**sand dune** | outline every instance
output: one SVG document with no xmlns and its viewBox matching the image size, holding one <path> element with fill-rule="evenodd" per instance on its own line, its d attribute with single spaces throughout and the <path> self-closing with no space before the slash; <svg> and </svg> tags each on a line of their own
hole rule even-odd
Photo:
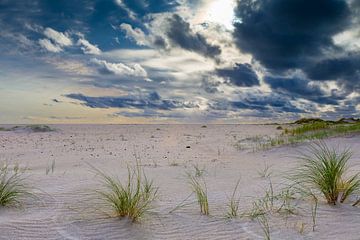
<svg viewBox="0 0 360 240">
<path fill-rule="evenodd" d="M 36 133 L 22 132 L 0 132 L 0 161 L 6 161 L 12 164 L 20 163 L 22 167 L 27 167 L 27 181 L 34 187 L 33 191 L 38 197 L 26 199 L 22 208 L 13 208 L 9 207 L 0 209 L 0 239 L 263 239 L 263 233 L 257 221 L 245 218 L 229 220 L 224 217 L 227 203 L 237 180 L 242 178 L 239 190 L 241 198 L 240 210 L 245 211 L 251 207 L 252 201 L 263 194 L 269 180 L 259 177 L 258 171 L 263 168 L 264 164 L 272 165 L 272 180 L 275 189 L 281 189 L 284 174 L 296 165 L 295 154 L 305 146 L 275 148 L 267 151 L 238 150 L 233 146 L 237 141 L 258 135 L 274 135 L 278 133 L 275 126 L 249 125 L 208 125 L 205 129 L 199 125 L 58 125 L 55 132 Z M 147 175 L 153 179 L 158 187 L 160 194 L 153 212 L 138 223 L 133 224 L 126 220 L 108 217 L 104 212 L 111 211 L 98 200 L 94 191 L 101 187 L 97 178 L 88 165 L 88 163 L 108 173 L 125 177 L 127 164 L 134 163 L 136 158 L 140 158 Z M 346 204 L 330 206 L 321 201 L 319 209 L 316 232 L 311 231 L 311 212 L 310 205 L 300 204 L 301 213 L 286 219 L 274 216 L 269 219 L 272 239 L 359 239 L 360 209 Z M 201 216 L 197 204 L 190 204 L 171 213 L 168 213 L 191 193 L 184 172 L 192 169 L 194 164 L 206 169 L 205 178 L 207 182 L 211 216 Z M 335 138 L 328 140 L 329 144 L 342 147 L 351 147 L 354 153 L 351 164 L 359 164 L 354 168 L 360 171 L 360 138 L 356 136 L 347 138 Z M 300 224 L 305 225 L 303 233 L 299 233 Z M 53 173 L 48 167 L 55 163 Z"/>
</svg>

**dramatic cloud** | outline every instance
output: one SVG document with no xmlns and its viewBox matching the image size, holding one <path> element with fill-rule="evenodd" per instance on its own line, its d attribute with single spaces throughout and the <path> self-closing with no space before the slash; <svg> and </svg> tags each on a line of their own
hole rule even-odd
<svg viewBox="0 0 360 240">
<path fill-rule="evenodd" d="M 343 100 L 343 97 L 335 95 L 335 92 L 329 95 L 317 85 L 313 84 L 307 80 L 298 78 L 283 78 L 265 77 L 265 82 L 268 83 L 273 90 L 286 94 L 292 97 L 304 98 L 305 99 L 322 104 L 327 104 L 334 105 L 338 104 L 338 100 Z"/>
<path fill-rule="evenodd" d="M 240 100 L 232 100 L 218 99 L 209 105 L 210 109 L 221 111 L 225 110 L 229 111 L 248 110 L 252 110 L 254 114 L 259 117 L 263 116 L 264 117 L 275 116 L 276 114 L 291 113 L 305 113 L 306 111 L 296 106 L 289 101 L 289 99 L 278 94 L 271 93 L 271 94 L 259 92 L 255 93 L 248 93 L 244 96 L 240 96 Z"/>
<path fill-rule="evenodd" d="M 169 39 L 173 45 L 180 47 L 184 49 L 198 53 L 205 56 L 214 58 L 221 54 L 221 50 L 219 46 L 209 44 L 205 38 L 205 37 L 198 33 L 194 33 L 190 27 L 190 24 L 177 14 L 173 14 L 168 20 L 169 25 L 166 34 Z"/>
<path fill-rule="evenodd" d="M 316 80 L 337 80 L 338 83 L 343 84 L 350 90 L 355 90 L 360 91 L 360 54 L 356 55 L 337 58 L 327 59 L 319 62 L 314 65 L 307 68 L 305 70 L 309 78 Z"/>
<path fill-rule="evenodd" d="M 65 1 L 44 0 L 20 1 L 0 0 L 0 57 L 2 89 L 9 92 L 0 92 L 6 102 L 16 102 L 16 116 L 22 115 L 20 101 L 15 96 L 26 94 L 32 106 L 47 101 L 48 106 L 44 111 L 54 108 L 68 109 L 79 108 L 85 116 L 89 108 L 102 108 L 90 110 L 105 119 L 128 117 L 141 117 L 181 119 L 181 121 L 225 120 L 230 123 L 246 118 L 250 119 L 279 117 L 283 120 L 314 115 L 332 118 L 354 116 L 360 112 L 360 0 L 147 0 L 91 0 Z M 71 114 L 58 112 L 57 119 L 65 118 Z M 38 115 L 34 107 L 28 107 L 32 115 Z M 74 99 L 80 100 L 83 104 L 72 104 Z M 69 96 L 71 103 L 64 96 L 65 89 Z M 46 116 L 53 116 L 53 110 Z"/>
<path fill-rule="evenodd" d="M 217 69 L 216 71 L 218 75 L 226 79 L 228 83 L 241 87 L 248 87 L 255 86 L 259 85 L 259 80 L 256 74 L 252 68 L 250 64 L 238 64 L 237 62 L 233 68 L 221 69 Z"/>
<path fill-rule="evenodd" d="M 236 15 L 239 20 L 235 24 L 235 28 L 234 35 L 237 46 L 241 51 L 249 53 L 253 55 L 255 59 L 271 70 L 286 70 L 292 68 L 301 68 L 311 62 L 314 57 L 320 56 L 326 51 L 336 50 L 333 44 L 332 37 L 343 30 L 350 25 L 350 12 L 348 4 L 345 0 L 319 0 L 315 1 L 291 0 L 240 0 L 236 9 Z"/>
<path fill-rule="evenodd" d="M 65 95 L 66 97 L 82 101 L 87 106 L 93 108 L 125 108 L 144 109 L 148 109 L 169 110 L 183 108 L 195 108 L 199 107 L 196 104 L 188 102 L 176 100 L 170 100 L 162 99 L 155 91 L 143 97 L 141 96 L 132 96 L 132 95 L 121 97 L 91 97 L 80 94 L 71 94 Z"/>
</svg>

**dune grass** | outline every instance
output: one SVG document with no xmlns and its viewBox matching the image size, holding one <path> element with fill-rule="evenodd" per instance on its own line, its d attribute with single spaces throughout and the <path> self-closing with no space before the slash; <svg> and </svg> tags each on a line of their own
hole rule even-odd
<svg viewBox="0 0 360 240">
<path fill-rule="evenodd" d="M 324 129 L 328 129 L 331 125 L 330 123 L 326 122 L 313 122 L 315 123 L 311 123 L 303 124 L 292 129 L 286 129 L 285 128 L 284 133 L 292 135 L 298 135 L 306 133 L 311 131 L 315 131 Z"/>
<path fill-rule="evenodd" d="M 189 183 L 192 189 L 196 196 L 196 198 L 200 208 L 200 212 L 205 215 L 209 215 L 209 207 L 208 200 L 207 189 L 205 181 L 201 178 L 197 176 L 190 173 L 187 173 Z"/>
<path fill-rule="evenodd" d="M 239 209 L 240 199 L 237 195 L 238 188 L 240 183 L 240 179 L 239 179 L 236 184 L 230 199 L 229 198 L 229 203 L 227 204 L 228 210 L 226 216 L 226 217 L 230 219 L 230 218 L 234 218 L 238 217 L 239 213 L 238 215 Z"/>
<path fill-rule="evenodd" d="M 98 169 L 92 167 L 101 178 L 106 190 L 101 190 L 97 191 L 100 195 L 103 201 L 112 208 L 116 216 L 122 218 L 127 217 L 134 222 L 136 222 L 152 209 L 154 200 L 157 198 L 158 188 L 154 186 L 153 181 L 149 181 L 140 165 L 138 164 L 135 168 L 128 167 L 128 172 L 126 181 L 121 181 L 117 178 L 106 174 Z"/>
<path fill-rule="evenodd" d="M 334 205 L 338 202 L 343 202 L 352 194 L 360 189 L 360 183 L 359 174 L 349 176 L 348 171 L 349 170 L 348 161 L 352 155 L 349 149 L 339 151 L 334 148 L 330 148 L 323 142 L 319 142 L 311 145 L 306 153 L 302 153 L 299 158 L 302 162 L 301 166 L 292 174 L 291 179 L 303 189 L 321 193 L 328 203 Z"/>
<path fill-rule="evenodd" d="M 273 173 L 271 169 L 272 168 L 271 164 L 270 167 L 265 161 L 263 169 L 257 171 L 258 174 L 260 178 L 270 178 Z"/>
<path fill-rule="evenodd" d="M 257 218 L 257 219 L 264 234 L 264 240 L 270 240 L 271 238 L 270 232 L 270 228 L 268 219 L 266 215 L 262 215 Z"/>
<path fill-rule="evenodd" d="M 22 173 L 17 165 L 13 168 L 10 168 L 8 164 L 4 164 L 0 169 L 0 206 L 4 206 L 15 205 L 15 206 L 20 205 L 21 199 L 27 195 L 31 195 L 29 189 L 25 183 L 25 179 L 22 175 Z"/>
<path fill-rule="evenodd" d="M 289 130 L 287 129 L 284 130 L 284 134 L 288 135 L 288 142 L 291 143 L 301 142 L 305 140 L 314 140 L 318 139 L 319 140 L 330 137 L 336 136 L 340 136 L 355 133 L 360 133 L 360 123 L 342 124 L 332 124 L 325 122 L 318 122 L 316 123 L 312 123 L 301 125 L 295 128 Z"/>
<path fill-rule="evenodd" d="M 272 136 L 257 136 L 244 139 L 239 141 L 234 144 L 235 147 L 240 150 L 246 149 L 247 145 L 251 143 L 253 151 L 264 150 L 269 149 L 273 147 L 284 145 L 288 145 L 306 142 L 308 141 L 321 140 L 332 137 L 346 136 L 352 134 L 356 134 L 360 133 L 360 122 L 349 123 L 345 123 L 340 121 L 337 122 L 325 121 L 309 122 L 298 124 L 294 127 L 289 128 L 285 128 L 280 135 Z"/>
</svg>

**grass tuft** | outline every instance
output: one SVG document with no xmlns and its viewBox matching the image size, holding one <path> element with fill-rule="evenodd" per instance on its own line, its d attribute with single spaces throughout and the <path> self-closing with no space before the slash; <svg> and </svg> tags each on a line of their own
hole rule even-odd
<svg viewBox="0 0 360 240">
<path fill-rule="evenodd" d="M 267 216 L 266 215 L 262 215 L 257 218 L 259 225 L 260 223 L 261 228 L 263 231 L 264 235 L 264 239 L 266 240 L 270 240 L 271 238 L 270 232 L 270 228 Z"/>
<path fill-rule="evenodd" d="M 239 179 L 236 184 L 234 190 L 227 206 L 228 206 L 228 211 L 226 215 L 227 218 L 234 218 L 238 217 L 239 208 L 240 200 L 238 196 L 236 194 L 240 183 L 240 179 Z"/>
<path fill-rule="evenodd" d="M 271 169 L 273 167 L 271 166 L 270 166 L 266 163 L 264 163 L 264 168 L 260 171 L 259 169 L 257 172 L 261 179 L 262 178 L 270 178 L 272 174 L 273 173 Z"/>
<path fill-rule="evenodd" d="M 0 206 L 19 205 L 23 197 L 27 195 L 31 195 L 24 181 L 25 180 L 19 167 L 15 166 L 14 168 L 9 168 L 8 164 L 4 164 L 0 169 Z"/>
<path fill-rule="evenodd" d="M 187 173 L 189 181 L 189 183 L 192 189 L 195 194 L 200 208 L 200 212 L 205 215 L 209 215 L 209 206 L 208 202 L 207 189 L 205 181 L 202 179 L 201 179 L 195 175 L 195 176 L 190 173 Z"/>
<path fill-rule="evenodd" d="M 335 204 L 338 202 L 345 202 L 346 198 L 360 189 L 360 183 L 359 174 L 356 174 L 350 177 L 346 177 L 348 174 L 348 161 L 352 155 L 349 149 L 346 149 L 340 152 L 333 148 L 328 147 L 325 143 L 321 142 L 310 145 L 308 153 L 304 153 L 299 157 L 303 162 L 302 166 L 296 170 L 292 177 L 292 178 L 298 185 L 304 189 L 309 189 L 311 192 L 314 191 L 320 192 L 325 198 L 329 204 Z"/>
<path fill-rule="evenodd" d="M 121 181 L 114 177 L 108 175 L 93 167 L 92 167 L 98 175 L 99 174 L 106 190 L 104 191 L 98 191 L 103 200 L 113 209 L 117 217 L 129 217 L 134 223 L 144 216 L 145 213 L 152 209 L 152 203 L 157 198 L 158 188 L 154 186 L 153 181 L 149 181 L 139 164 L 135 168 L 128 167 L 127 181 Z"/>
</svg>

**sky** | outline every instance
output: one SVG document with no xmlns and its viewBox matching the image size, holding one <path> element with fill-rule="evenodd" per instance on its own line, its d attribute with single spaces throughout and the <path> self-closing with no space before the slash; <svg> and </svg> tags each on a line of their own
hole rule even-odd
<svg viewBox="0 0 360 240">
<path fill-rule="evenodd" d="M 238 123 L 288 121 L 302 117 L 319 117 L 329 119 L 337 119 L 343 117 L 358 117 L 360 112 L 360 0 L 99 0 L 18 0 L 0 0 L 0 123 L 226 123 Z"/>
</svg>

